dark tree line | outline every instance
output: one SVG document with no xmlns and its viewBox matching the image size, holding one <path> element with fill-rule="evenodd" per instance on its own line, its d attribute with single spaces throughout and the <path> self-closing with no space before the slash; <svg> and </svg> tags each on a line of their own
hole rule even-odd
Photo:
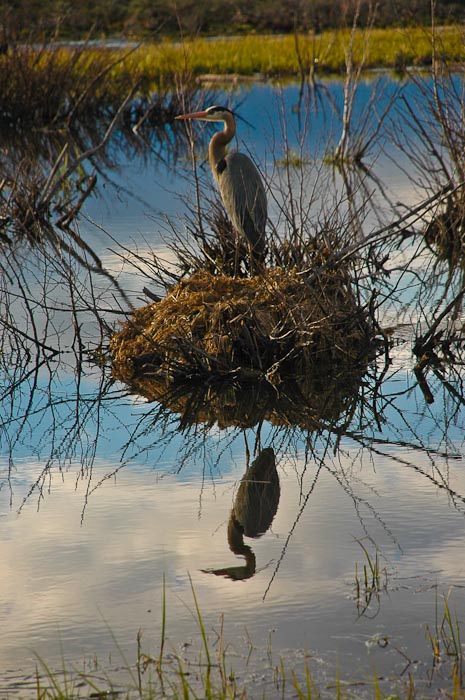
<svg viewBox="0 0 465 700">
<path fill-rule="evenodd" d="M 96 36 L 116 34 L 151 37 L 160 35 L 195 34 L 211 34 L 261 32 L 289 32 L 295 29 L 319 31 L 351 23 L 359 0 L 81 0 L 77 2 L 62 0 L 9 0 L 0 5 L 2 39 L 21 38 L 46 34 L 77 38 L 89 34 Z M 431 0 L 360 0 L 359 20 L 362 25 L 376 5 L 375 24 L 379 26 L 422 24 L 429 23 L 431 14 Z M 465 0 L 436 0 L 436 21 L 446 23 L 465 22 Z"/>
</svg>

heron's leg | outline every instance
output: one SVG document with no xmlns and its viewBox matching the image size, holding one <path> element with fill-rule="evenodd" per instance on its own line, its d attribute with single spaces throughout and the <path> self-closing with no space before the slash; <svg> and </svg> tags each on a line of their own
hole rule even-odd
<svg viewBox="0 0 465 700">
<path fill-rule="evenodd" d="M 238 233 L 236 229 L 234 229 L 235 237 L 235 247 L 234 270 L 234 277 L 237 277 L 239 269 L 240 261 L 240 238 Z"/>
<path fill-rule="evenodd" d="M 248 251 L 250 263 L 250 273 L 249 273 L 251 277 L 255 276 L 259 271 L 257 268 L 257 261 L 254 252 L 254 248 L 249 242 L 247 246 L 248 247 Z"/>
<path fill-rule="evenodd" d="M 262 252 L 258 253 L 256 249 L 248 242 L 248 247 L 250 263 L 250 274 L 251 276 L 264 274 L 265 270 L 264 261 Z"/>
</svg>

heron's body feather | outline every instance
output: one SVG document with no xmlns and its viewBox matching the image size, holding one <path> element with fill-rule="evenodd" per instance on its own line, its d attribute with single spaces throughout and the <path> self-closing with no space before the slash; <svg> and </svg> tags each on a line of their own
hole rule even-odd
<svg viewBox="0 0 465 700">
<path fill-rule="evenodd" d="M 221 167 L 215 168 L 214 173 L 225 208 L 235 229 L 240 233 L 251 243 L 252 247 L 257 254 L 263 253 L 265 246 L 265 229 L 267 218 L 267 202 L 265 190 L 259 172 L 248 156 L 238 152 L 232 152 L 220 161 Z"/>
<path fill-rule="evenodd" d="M 225 209 L 230 218 L 235 230 L 250 243 L 252 257 L 263 264 L 265 253 L 265 231 L 267 219 L 267 202 L 265 190 L 260 173 L 250 158 L 246 155 L 238 152 L 226 153 L 226 148 L 233 138 L 236 131 L 236 125 L 233 113 L 228 109 L 224 107 L 213 106 L 203 111 L 179 116 L 178 119 L 203 119 L 207 121 L 222 121 L 225 126 L 223 130 L 215 133 L 212 138 L 209 145 L 209 159 L 213 175 L 217 183 Z"/>
</svg>

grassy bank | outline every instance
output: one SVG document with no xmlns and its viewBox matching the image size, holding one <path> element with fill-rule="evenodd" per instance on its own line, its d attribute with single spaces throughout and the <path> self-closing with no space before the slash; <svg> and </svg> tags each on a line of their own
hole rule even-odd
<svg viewBox="0 0 465 700">
<path fill-rule="evenodd" d="M 2 114 L 8 113 L 8 108 L 22 92 L 45 96 L 49 105 L 52 91 L 57 89 L 62 97 L 65 91 L 72 98 L 89 91 L 90 84 L 97 100 L 116 101 L 136 82 L 140 90 L 147 94 L 154 90 L 193 83 L 198 76 L 208 74 L 258 76 L 266 78 L 295 77 L 314 68 L 318 74 L 339 73 L 345 69 L 345 54 L 350 38 L 349 32 L 327 31 L 320 35 L 252 35 L 227 38 L 187 40 L 181 44 L 166 40 L 156 43 L 144 43 L 131 51 L 127 49 L 75 48 L 10 49 L 7 54 L 0 56 L 0 69 L 3 76 L 0 103 L 5 102 Z M 433 40 L 429 29 L 418 27 L 409 29 L 378 29 L 357 31 L 354 38 L 353 55 L 356 63 L 363 61 L 365 68 L 401 69 L 410 65 L 425 66 L 431 64 L 433 53 Z M 465 47 L 462 32 L 456 27 L 438 29 L 435 36 L 436 56 L 452 64 L 465 61 Z M 50 83 L 50 91 L 43 90 Z M 31 89 L 40 84 L 41 89 Z"/>
<path fill-rule="evenodd" d="M 179 43 L 164 41 L 114 49 L 92 46 L 67 47 L 62 45 L 37 47 L 19 45 L 10 47 L 0 58 L 0 125 L 9 129 L 34 129 L 69 126 L 76 117 L 100 117 L 108 111 L 112 117 L 117 106 L 130 94 L 152 101 L 155 93 L 158 100 L 195 86 L 201 76 L 210 75 L 292 79 L 315 73 L 316 77 L 345 72 L 347 51 L 351 40 L 350 32 L 328 31 L 318 36 L 311 34 L 274 36 L 260 35 L 211 39 L 199 38 Z M 433 40 L 430 30 L 418 27 L 413 29 L 359 30 L 354 33 L 351 49 L 354 65 L 360 64 L 367 69 L 374 68 L 402 70 L 408 66 L 429 66 L 434 56 L 451 64 L 463 63 L 465 56 L 463 34 L 456 26 L 438 29 Z M 165 122 L 173 119 L 177 108 L 166 115 Z"/>
<path fill-rule="evenodd" d="M 319 36 L 308 35 L 259 36 L 255 35 L 209 40 L 201 38 L 185 42 L 181 45 L 167 42 L 144 45 L 133 54 L 131 60 L 135 69 L 160 80 L 168 78 L 187 69 L 195 75 L 208 74 L 229 74 L 234 73 L 247 76 L 258 74 L 265 77 L 285 77 L 298 75 L 302 66 L 308 70 L 314 65 L 321 73 L 339 73 L 345 69 L 345 51 L 349 41 L 349 32 L 329 31 Z M 433 43 L 430 30 L 423 28 L 409 29 L 376 29 L 369 31 L 360 30 L 355 34 L 354 57 L 356 62 L 365 61 L 365 67 L 394 69 L 412 65 L 424 66 L 431 64 L 433 53 Z M 457 28 L 450 27 L 439 30 L 436 36 L 436 46 L 437 56 L 449 62 L 459 62 L 465 59 L 465 50 L 462 32 Z"/>
</svg>

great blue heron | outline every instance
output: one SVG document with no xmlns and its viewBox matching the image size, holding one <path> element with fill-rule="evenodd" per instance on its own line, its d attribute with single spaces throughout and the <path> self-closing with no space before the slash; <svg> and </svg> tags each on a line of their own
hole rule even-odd
<svg viewBox="0 0 465 700">
<path fill-rule="evenodd" d="M 224 123 L 225 127 L 223 131 L 216 132 L 211 139 L 209 146 L 209 159 L 213 175 L 217 183 L 226 210 L 234 227 L 250 244 L 252 259 L 263 264 L 265 252 L 265 229 L 267 218 L 267 202 L 265 190 L 259 171 L 249 157 L 242 153 L 236 152 L 226 154 L 226 147 L 235 135 L 236 125 L 234 114 L 230 109 L 220 106 L 211 106 L 207 110 L 176 116 L 179 120 L 197 119 Z"/>
</svg>

